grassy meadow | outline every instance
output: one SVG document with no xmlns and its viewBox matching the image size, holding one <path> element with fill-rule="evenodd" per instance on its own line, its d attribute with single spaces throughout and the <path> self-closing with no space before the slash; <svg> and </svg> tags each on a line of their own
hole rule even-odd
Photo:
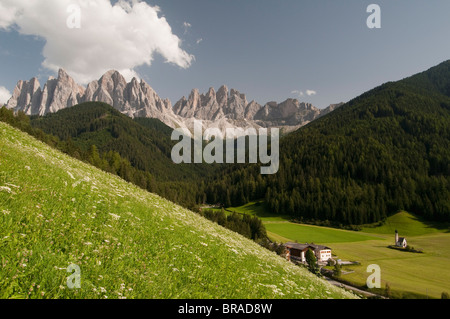
<svg viewBox="0 0 450 319">
<path fill-rule="evenodd" d="M 311 242 L 331 246 L 333 255 L 342 260 L 357 261 L 361 265 L 344 266 L 344 271 L 349 273 L 342 275 L 342 279 L 356 286 L 365 287 L 367 278 L 370 274 L 366 272 L 368 265 L 377 264 L 381 267 L 381 289 L 385 288 L 388 282 L 393 298 L 440 298 L 442 292 L 450 292 L 450 272 L 447 271 L 450 266 L 450 228 L 448 224 L 426 222 L 413 215 L 406 212 L 400 212 L 389 217 L 383 225 L 376 227 L 365 227 L 359 232 L 318 226 L 290 223 L 286 217 L 273 216 L 263 205 L 253 202 L 241 207 L 233 207 L 228 210 L 260 216 L 264 223 L 269 237 L 278 242 L 296 241 L 300 243 Z M 416 249 L 423 250 L 422 254 L 396 250 L 387 247 L 394 244 L 394 238 L 395 230 L 398 230 L 400 237 L 406 237 L 408 244 Z M 375 289 L 374 292 L 383 292 Z"/>
<path fill-rule="evenodd" d="M 0 298 L 99 298 L 103 299 L 160 298 L 354 298 L 354 295 L 331 285 L 249 240 L 164 199 L 57 151 L 0 121 Z M 69 289 L 67 267 L 74 264 L 80 267 L 81 289 Z"/>
</svg>

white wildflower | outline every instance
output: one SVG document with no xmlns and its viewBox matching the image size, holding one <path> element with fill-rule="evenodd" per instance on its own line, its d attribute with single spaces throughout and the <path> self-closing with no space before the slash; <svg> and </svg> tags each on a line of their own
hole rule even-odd
<svg viewBox="0 0 450 319">
<path fill-rule="evenodd" d="M 5 192 L 9 193 L 13 192 L 11 190 L 11 188 L 4 186 L 0 186 L 0 191 L 5 191 Z"/>
<path fill-rule="evenodd" d="M 120 216 L 112 213 L 110 213 L 108 214 L 112 216 L 114 220 L 119 220 L 120 218 Z"/>
<path fill-rule="evenodd" d="M 13 185 L 15 184 L 5 183 L 6 186 L 7 184 L 7 186 L 19 189 L 20 187 L 21 186 Z"/>
</svg>

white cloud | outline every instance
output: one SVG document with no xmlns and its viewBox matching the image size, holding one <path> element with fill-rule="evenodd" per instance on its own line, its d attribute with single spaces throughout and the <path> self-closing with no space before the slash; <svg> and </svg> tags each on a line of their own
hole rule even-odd
<svg viewBox="0 0 450 319">
<path fill-rule="evenodd" d="M 85 84 L 97 78 L 110 69 L 118 70 L 129 77 L 137 75 L 135 68 L 141 65 L 151 65 L 155 53 L 162 55 L 166 61 L 182 68 L 188 68 L 194 60 L 194 56 L 181 49 L 181 40 L 175 35 L 165 17 L 159 17 L 160 9 L 139 0 L 120 0 L 113 5 L 110 0 L 51 0 L 41 1 L 19 0 L 1 0 L 0 5 L 0 29 L 9 30 L 14 27 L 22 34 L 39 36 L 46 41 L 43 51 L 44 60 L 41 65 L 56 72 L 59 68 L 63 68 L 80 83 Z M 78 20 L 77 12 L 74 8 L 74 4 L 78 5 L 80 15 Z M 69 25 L 75 26 L 78 21 L 81 28 L 69 28 Z"/>
<path fill-rule="evenodd" d="M 184 22 L 183 24 L 184 30 L 185 35 L 190 27 L 191 28 L 192 25 L 190 23 L 186 22 Z"/>
<path fill-rule="evenodd" d="M 303 92 L 298 90 L 295 90 L 290 93 L 293 94 L 299 97 L 305 96 L 304 95 L 304 93 Z"/>
<path fill-rule="evenodd" d="M 203 40 L 203 38 L 199 38 L 196 42 L 196 44 L 200 44 Z"/>
<path fill-rule="evenodd" d="M 0 86 L 0 107 L 1 107 L 5 104 L 6 104 L 9 99 L 10 99 L 12 95 L 9 91 L 9 90 L 2 86 Z"/>
<path fill-rule="evenodd" d="M 306 94 L 309 96 L 315 95 L 318 93 L 316 91 L 312 90 L 306 90 Z"/>
</svg>

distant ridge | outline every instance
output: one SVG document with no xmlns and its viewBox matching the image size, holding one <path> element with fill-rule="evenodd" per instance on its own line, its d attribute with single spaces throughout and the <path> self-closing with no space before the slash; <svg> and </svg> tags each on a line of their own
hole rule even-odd
<svg viewBox="0 0 450 319">
<path fill-rule="evenodd" d="M 173 107 L 170 99 L 162 99 L 146 81 L 133 78 L 129 83 L 118 71 L 112 70 L 108 71 L 97 81 L 93 81 L 85 88 L 74 81 L 64 70 L 60 68 L 57 78 L 50 77 L 42 89 L 37 78 L 18 82 L 10 99 L 7 104 L 7 108 L 23 112 L 28 115 L 37 115 L 41 116 L 85 102 L 104 102 L 130 117 L 156 118 L 172 128 L 186 128 L 192 132 L 193 120 L 202 120 L 205 129 L 211 127 L 218 127 L 224 134 L 226 129 L 238 127 L 243 128 L 277 127 L 288 132 L 296 129 L 328 113 L 342 104 L 335 104 L 325 109 L 321 110 L 308 103 L 302 103 L 295 99 L 288 99 L 282 103 L 270 102 L 263 106 L 254 101 L 248 102 L 245 95 L 234 89 L 229 90 L 226 86 L 221 86 L 217 92 L 212 88 L 205 94 L 201 94 L 194 88 L 188 98 L 183 97 Z"/>
</svg>

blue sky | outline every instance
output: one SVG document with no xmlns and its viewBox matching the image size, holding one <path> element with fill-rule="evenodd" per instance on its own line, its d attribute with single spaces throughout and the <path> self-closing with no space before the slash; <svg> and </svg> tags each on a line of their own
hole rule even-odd
<svg viewBox="0 0 450 319">
<path fill-rule="evenodd" d="M 205 93 L 211 86 L 217 89 L 223 84 L 247 94 L 248 101 L 255 100 L 262 104 L 272 100 L 280 102 L 293 96 L 322 108 L 332 103 L 345 102 L 376 86 L 388 81 L 397 80 L 429 68 L 450 58 L 450 1 L 444 0 L 417 1 L 413 0 L 381 1 L 348 0 L 344 1 L 256 0 L 152 0 L 146 2 L 151 6 L 159 6 L 158 18 L 164 16 L 167 21 L 160 21 L 149 34 L 149 41 L 163 41 L 153 36 L 167 32 L 166 23 L 171 27 L 170 33 L 179 39 L 178 48 L 171 50 L 159 46 L 153 53 L 151 64 L 140 63 L 140 55 L 128 66 L 126 61 L 127 53 L 121 53 L 120 47 L 104 47 L 112 61 L 122 60 L 120 65 L 130 69 L 150 84 L 162 98 L 170 98 L 173 104 L 183 95 L 187 96 L 194 87 Z M 63 35 L 45 31 L 33 33 L 35 26 L 21 26 L 19 21 L 2 28 L 2 18 L 0 14 L 0 85 L 11 92 L 19 79 L 27 80 L 38 75 L 42 86 L 49 75 L 55 75 L 55 67 L 65 63 L 70 68 L 74 63 L 51 51 L 58 51 L 60 47 L 70 48 Z M 366 24 L 367 16 L 366 8 L 371 2 L 381 6 L 381 29 L 369 29 Z M 95 65 L 95 60 L 88 60 L 89 49 L 77 50 L 77 63 L 88 61 Z M 46 43 L 53 43 L 52 48 L 43 49 Z M 81 74 L 92 80 L 97 79 L 89 74 Z M 0 7 L 6 3 L 11 0 L 0 0 Z M 127 28 L 125 24 L 118 24 L 117 28 Z M 307 90 L 316 92 L 310 96 L 306 94 Z M 300 98 L 296 92 L 304 92 Z M 133 46 L 133 41 L 124 45 Z M 51 38 L 58 36 L 58 42 Z"/>
</svg>

